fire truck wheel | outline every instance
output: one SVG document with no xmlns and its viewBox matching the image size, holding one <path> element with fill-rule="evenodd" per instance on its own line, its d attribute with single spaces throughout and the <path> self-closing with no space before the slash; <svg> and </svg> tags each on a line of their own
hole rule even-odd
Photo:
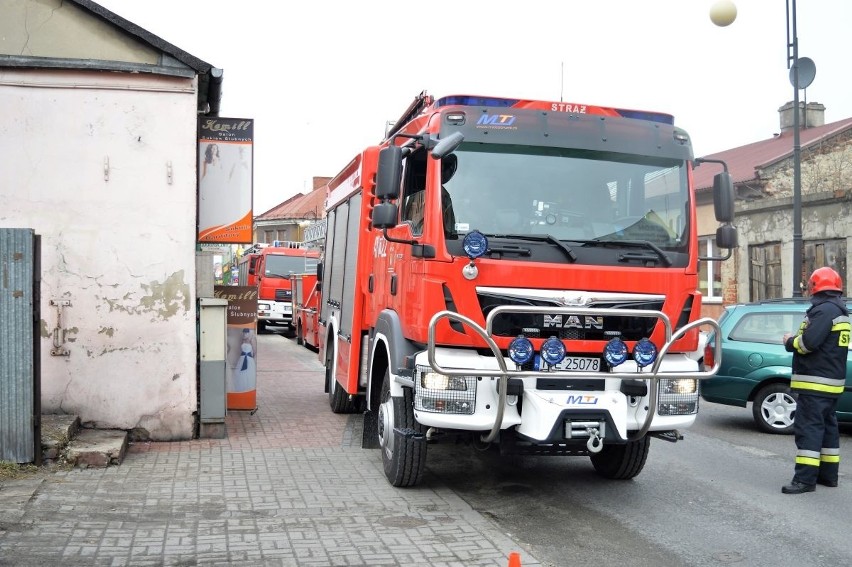
<svg viewBox="0 0 852 567">
<path fill-rule="evenodd" d="M 415 421 L 413 409 L 413 389 L 403 388 L 403 397 L 393 397 L 390 393 L 390 371 L 386 370 L 381 390 L 377 432 L 385 476 L 394 487 L 408 487 L 416 485 L 421 479 L 425 466 L 427 447 L 426 442 L 422 435 L 422 427 Z"/>
<path fill-rule="evenodd" d="M 605 444 L 600 452 L 591 455 L 591 462 L 598 474 L 606 478 L 618 480 L 632 479 L 642 471 L 649 452 L 650 442 L 650 437 L 646 435 L 642 439 L 621 445 Z"/>
<path fill-rule="evenodd" d="M 301 319 L 297 319 L 295 326 L 295 336 L 297 345 L 304 345 L 304 342 L 302 332 L 302 328 Z"/>
<path fill-rule="evenodd" d="M 328 359 L 326 360 L 325 371 L 329 402 L 332 412 L 342 414 L 355 412 L 356 407 L 354 401 L 352 401 L 346 391 L 340 386 L 335 378 L 335 372 L 336 362 L 333 348 L 331 344 L 327 350 L 327 355 Z"/>
</svg>

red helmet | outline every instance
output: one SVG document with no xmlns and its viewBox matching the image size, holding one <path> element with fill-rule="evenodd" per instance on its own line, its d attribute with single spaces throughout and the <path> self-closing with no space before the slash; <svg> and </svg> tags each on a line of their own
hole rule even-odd
<svg viewBox="0 0 852 567">
<path fill-rule="evenodd" d="M 824 291 L 838 291 L 842 292 L 843 288 L 843 284 L 840 276 L 836 271 L 829 267 L 822 267 L 813 272 L 808 281 L 808 292 L 812 295 Z"/>
</svg>

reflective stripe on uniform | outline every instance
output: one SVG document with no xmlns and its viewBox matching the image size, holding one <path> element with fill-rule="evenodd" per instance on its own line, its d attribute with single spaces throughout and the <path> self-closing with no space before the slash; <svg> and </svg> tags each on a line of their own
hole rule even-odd
<svg viewBox="0 0 852 567">
<path fill-rule="evenodd" d="M 792 389 L 799 390 L 806 390 L 831 394 L 842 394 L 844 389 L 845 379 L 833 379 L 824 377 L 799 374 L 793 374 L 790 385 Z"/>
<path fill-rule="evenodd" d="M 793 342 L 793 346 L 798 353 L 803 355 L 808 354 L 811 352 L 804 344 L 802 334 L 795 337 Z"/>
<path fill-rule="evenodd" d="M 840 463 L 840 448 L 822 448 L 820 452 L 820 461 L 827 463 Z"/>
<path fill-rule="evenodd" d="M 796 454 L 796 458 L 795 460 L 796 464 L 818 467 L 820 462 L 820 453 L 815 451 L 803 450 L 798 450 Z"/>
</svg>

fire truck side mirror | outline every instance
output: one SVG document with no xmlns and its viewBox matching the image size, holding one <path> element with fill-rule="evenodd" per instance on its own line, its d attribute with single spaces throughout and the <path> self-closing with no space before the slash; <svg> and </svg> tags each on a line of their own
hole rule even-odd
<svg viewBox="0 0 852 567">
<path fill-rule="evenodd" d="M 322 282 L 323 267 L 323 261 L 322 263 L 321 261 L 317 263 L 316 268 L 316 274 L 317 280 L 318 282 Z"/>
<path fill-rule="evenodd" d="M 371 222 L 373 227 L 377 229 L 382 229 L 395 227 L 397 224 L 398 208 L 394 203 L 384 202 L 373 207 Z"/>
<path fill-rule="evenodd" d="M 726 224 L 719 227 L 716 232 L 716 246 L 723 249 L 732 249 L 738 247 L 738 239 L 736 227 L 730 224 Z"/>
<path fill-rule="evenodd" d="M 380 150 L 379 156 L 375 192 L 377 198 L 383 200 L 396 199 L 399 195 L 402 171 L 402 161 L 403 151 L 401 147 L 393 145 Z"/>
<path fill-rule="evenodd" d="M 735 197 L 732 176 L 726 171 L 714 175 L 713 189 L 714 207 L 716 219 L 720 222 L 725 223 L 731 223 L 734 219 L 734 201 Z"/>
<path fill-rule="evenodd" d="M 464 140 L 464 136 L 459 132 L 454 132 L 447 137 L 439 141 L 432 150 L 431 154 L 435 159 L 440 159 L 454 152 Z"/>
</svg>

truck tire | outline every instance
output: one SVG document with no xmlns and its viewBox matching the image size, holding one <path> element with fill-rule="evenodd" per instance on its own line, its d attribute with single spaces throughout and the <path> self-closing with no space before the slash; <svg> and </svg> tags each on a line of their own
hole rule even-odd
<svg viewBox="0 0 852 567">
<path fill-rule="evenodd" d="M 303 345 L 305 344 L 303 339 L 301 318 L 297 318 L 295 325 L 295 337 L 297 345 Z"/>
<path fill-rule="evenodd" d="M 797 400 L 791 392 L 788 384 L 774 383 L 761 388 L 755 396 L 752 405 L 753 417 L 758 427 L 762 432 L 778 434 L 792 434 L 797 404 Z"/>
<path fill-rule="evenodd" d="M 390 393 L 390 371 L 386 370 L 381 390 L 378 414 L 377 434 L 382 458 L 384 472 L 391 485 L 397 487 L 412 487 L 420 482 L 425 466 L 427 447 L 425 437 L 422 433 L 422 427 L 414 420 L 413 401 L 413 389 L 403 388 L 403 397 L 393 397 Z"/>
<path fill-rule="evenodd" d="M 592 464 L 598 474 L 608 479 L 621 480 L 632 479 L 642 471 L 649 452 L 650 442 L 650 437 L 646 435 L 642 439 L 621 445 L 605 444 L 600 452 L 590 456 Z"/>
<path fill-rule="evenodd" d="M 326 352 L 325 377 L 329 400 L 330 407 L 333 413 L 343 414 L 352 413 L 357 409 L 354 401 L 350 399 L 348 393 L 340 386 L 335 378 L 336 363 L 336 359 L 333 346 L 329 345 Z"/>
</svg>

